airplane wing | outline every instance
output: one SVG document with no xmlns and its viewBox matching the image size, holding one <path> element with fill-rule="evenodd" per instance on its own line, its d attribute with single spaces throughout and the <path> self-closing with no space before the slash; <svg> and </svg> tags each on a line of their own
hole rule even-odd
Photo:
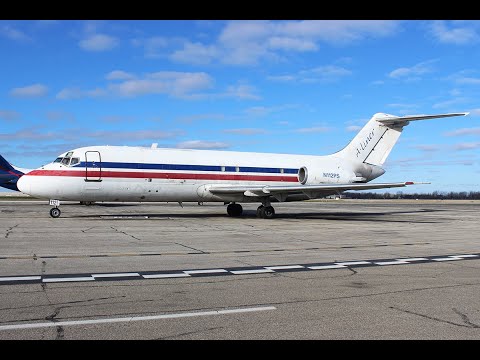
<svg viewBox="0 0 480 360">
<path fill-rule="evenodd" d="M 348 190 L 360 190 L 377 189 L 399 187 L 403 187 L 408 185 L 421 184 L 425 184 L 427 183 L 409 182 L 400 182 L 396 183 L 357 183 L 335 184 L 304 185 L 284 186 L 257 186 L 253 185 L 249 186 L 212 186 L 207 189 L 214 195 L 243 194 L 246 196 L 258 197 L 273 196 L 282 201 L 287 195 L 303 193 L 304 194 L 311 198 L 319 196 L 324 193 L 327 195 L 330 194 Z"/>
</svg>

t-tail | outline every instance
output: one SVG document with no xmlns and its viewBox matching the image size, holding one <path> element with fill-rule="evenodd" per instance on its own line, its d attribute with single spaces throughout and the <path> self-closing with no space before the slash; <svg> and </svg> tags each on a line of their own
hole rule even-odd
<svg viewBox="0 0 480 360">
<path fill-rule="evenodd" d="M 20 177 L 26 173 L 30 171 L 30 169 L 25 169 L 14 166 L 9 163 L 4 157 L 0 155 L 0 186 L 12 190 L 19 191 L 17 186 L 17 182 Z"/>
<path fill-rule="evenodd" d="M 385 171 L 382 167 L 391 151 L 398 140 L 404 128 L 412 121 L 459 116 L 465 116 L 469 113 L 452 113 L 432 115 L 410 115 L 400 117 L 383 113 L 376 113 L 345 148 L 333 155 L 335 155 L 352 163 L 355 172 L 359 182 L 369 181 L 383 174 Z"/>
</svg>

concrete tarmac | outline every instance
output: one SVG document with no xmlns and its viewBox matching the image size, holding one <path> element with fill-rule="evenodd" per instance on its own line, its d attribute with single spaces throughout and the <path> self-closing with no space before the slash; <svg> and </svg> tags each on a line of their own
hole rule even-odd
<svg viewBox="0 0 480 360">
<path fill-rule="evenodd" d="M 56 219 L 50 218 L 48 201 L 0 201 L 0 339 L 338 339 L 480 339 L 480 201 L 332 200 L 273 204 L 278 217 L 271 220 L 255 218 L 256 204 L 245 204 L 243 217 L 228 218 L 225 205 L 212 203 L 195 204 L 151 203 L 101 203 L 90 206 L 69 203 L 61 204 L 62 216 Z"/>
</svg>

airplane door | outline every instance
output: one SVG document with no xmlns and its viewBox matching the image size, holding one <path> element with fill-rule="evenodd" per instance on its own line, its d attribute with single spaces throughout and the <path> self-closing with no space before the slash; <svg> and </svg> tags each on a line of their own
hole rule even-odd
<svg viewBox="0 0 480 360">
<path fill-rule="evenodd" d="M 85 181 L 102 181 L 102 173 L 101 156 L 98 151 L 88 151 L 85 153 L 86 163 L 86 174 Z"/>
</svg>

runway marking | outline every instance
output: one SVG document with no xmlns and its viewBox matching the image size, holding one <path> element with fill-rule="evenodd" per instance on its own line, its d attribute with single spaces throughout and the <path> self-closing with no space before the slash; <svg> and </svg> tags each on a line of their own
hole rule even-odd
<svg viewBox="0 0 480 360">
<path fill-rule="evenodd" d="M 231 273 L 236 275 L 245 274 L 250 274 L 265 273 L 269 273 L 274 272 L 274 270 L 266 268 L 262 269 L 258 269 L 246 270 L 234 270 L 230 271 Z"/>
<path fill-rule="evenodd" d="M 384 266 L 385 265 L 394 265 L 405 264 L 409 264 L 409 262 L 407 261 L 401 261 L 396 260 L 392 261 L 378 262 L 375 262 L 375 264 Z"/>
<path fill-rule="evenodd" d="M 37 280 L 41 280 L 41 276 L 20 276 L 16 277 L 0 277 L 0 282 L 3 281 L 26 281 Z"/>
<path fill-rule="evenodd" d="M 356 265 L 360 265 L 373 264 L 369 261 L 353 261 L 349 262 L 337 262 L 334 264 L 347 266 Z"/>
<path fill-rule="evenodd" d="M 89 281 L 93 281 L 96 279 L 95 278 L 91 276 L 89 277 L 74 277 L 50 278 L 44 278 L 41 280 L 45 283 L 50 282 L 68 282 Z"/>
<path fill-rule="evenodd" d="M 265 267 L 266 269 L 273 270 L 282 270 L 299 269 L 304 269 L 305 267 L 301 265 L 288 265 L 284 266 L 269 266 Z"/>
<path fill-rule="evenodd" d="M 113 273 L 111 274 L 93 274 L 91 275 L 95 278 L 102 278 L 119 277 L 140 277 L 140 274 L 138 273 Z"/>
<path fill-rule="evenodd" d="M 189 274 L 181 273 L 167 273 L 165 274 L 155 274 L 141 275 L 145 278 L 148 279 L 167 278 L 187 277 L 191 276 Z"/>
<path fill-rule="evenodd" d="M 276 307 L 272 306 L 265 306 L 263 307 L 257 307 L 245 308 L 231 309 L 197 312 L 189 312 L 170 314 L 154 315 L 148 316 L 128 317 L 97 319 L 86 320 L 64 321 L 60 321 L 40 323 L 30 323 L 20 324 L 4 325 L 0 326 L 0 331 L 30 329 L 50 327 L 66 326 L 85 325 L 108 323 L 130 322 L 137 321 L 146 321 L 168 319 L 202 316 L 224 315 L 254 312 L 276 310 Z"/>
<path fill-rule="evenodd" d="M 32 275 L 13 275 L 0 277 L 0 285 L 14 285 L 44 283 L 78 282 L 91 281 L 112 281 L 179 278 L 188 278 L 218 276 L 248 275 L 289 272 L 342 269 L 378 266 L 405 265 L 420 264 L 449 261 L 472 260 L 476 260 L 480 259 L 480 253 L 475 254 L 443 255 L 424 257 L 367 260 L 339 261 L 327 263 L 291 264 L 270 266 L 255 266 L 239 268 L 218 268 L 179 270 L 147 271 L 141 272 L 95 273 L 64 274 Z"/>
<path fill-rule="evenodd" d="M 197 255 L 204 254 L 225 254 L 270 252 L 315 250 L 322 251 L 320 250 L 339 249 L 356 249 L 383 246 L 397 247 L 407 245 L 427 245 L 432 244 L 429 242 L 418 242 L 414 244 L 389 244 L 367 245 L 345 246 L 331 246 L 311 248 L 296 248 L 274 249 L 243 250 L 220 251 L 202 252 L 176 252 L 154 253 L 122 253 L 100 254 L 85 254 L 47 255 L 34 255 L 4 256 L 0 257 L 0 260 L 16 260 L 20 259 L 22 260 L 51 259 L 74 258 L 83 258 L 88 257 L 92 258 L 107 257 L 126 257 L 149 256 L 183 256 L 187 254 L 193 254 Z"/>
<path fill-rule="evenodd" d="M 227 273 L 228 271 L 224 269 L 212 269 L 210 270 L 188 270 L 184 271 L 185 273 L 190 275 L 195 274 L 202 274 L 219 273 Z"/>
<path fill-rule="evenodd" d="M 312 270 L 317 270 L 330 269 L 335 269 L 344 268 L 348 267 L 344 265 L 339 265 L 335 264 L 333 265 L 329 265 L 311 266 L 307 267 Z"/>
</svg>

